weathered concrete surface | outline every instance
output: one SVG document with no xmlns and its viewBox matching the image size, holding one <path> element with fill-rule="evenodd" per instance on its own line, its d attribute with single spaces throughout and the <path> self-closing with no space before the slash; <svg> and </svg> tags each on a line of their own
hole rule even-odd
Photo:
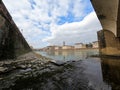
<svg viewBox="0 0 120 90">
<path fill-rule="evenodd" d="M 1 0 L 0 1 L 0 59 L 8 59 L 12 58 L 11 59 L 15 58 L 20 55 L 28 52 L 31 51 L 31 50 L 28 44 L 20 32 L 16 25 L 12 19 L 12 18 L 6 8 Z"/>
<path fill-rule="evenodd" d="M 119 30 L 120 24 L 119 22 L 120 20 L 118 19 L 120 14 L 119 15 L 120 11 L 119 13 L 120 9 L 119 11 L 120 4 L 119 6 L 119 0 L 91 0 L 92 3 L 98 17 L 98 18 L 100 21 L 103 28 L 103 29 L 108 30 L 109 30 L 115 34 L 115 36 L 120 37 L 120 28 Z"/>
<path fill-rule="evenodd" d="M 106 30 L 102 30 L 98 32 L 98 38 L 99 44 L 100 54 L 105 55 L 111 55 L 116 56 L 120 56 L 120 38 L 115 37 L 114 33 L 110 32 L 112 31 Z"/>
<path fill-rule="evenodd" d="M 98 37 L 99 41 L 100 51 L 101 55 L 107 55 L 120 56 L 120 1 L 118 0 L 91 0 L 92 3 L 97 15 L 99 20 L 100 20 L 103 30 L 98 32 Z"/>
</svg>

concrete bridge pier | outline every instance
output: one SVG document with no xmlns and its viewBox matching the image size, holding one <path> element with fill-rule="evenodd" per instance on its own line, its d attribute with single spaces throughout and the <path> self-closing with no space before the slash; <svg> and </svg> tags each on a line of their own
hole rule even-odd
<svg viewBox="0 0 120 90">
<path fill-rule="evenodd" d="M 94 8 L 98 18 L 102 26 L 103 30 L 99 31 L 98 34 L 99 45 L 100 49 L 99 47 L 100 53 L 101 55 L 105 55 L 120 56 L 120 0 L 91 0 L 91 2 Z"/>
<path fill-rule="evenodd" d="M 103 55 L 117 56 L 120 56 L 120 38 L 115 36 L 114 33 L 113 33 L 109 30 L 100 30 L 102 31 L 98 31 L 98 33 L 96 34 L 98 34 L 99 48 L 100 54 Z"/>
</svg>

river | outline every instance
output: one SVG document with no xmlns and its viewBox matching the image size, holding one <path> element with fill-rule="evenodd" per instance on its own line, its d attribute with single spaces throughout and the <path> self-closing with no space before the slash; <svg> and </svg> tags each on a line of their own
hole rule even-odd
<svg viewBox="0 0 120 90">
<path fill-rule="evenodd" d="M 26 69 L 29 71 L 22 75 L 17 73 L 21 73 L 21 70 L 13 73 L 9 75 L 7 75 L 7 77 L 1 81 L 0 82 L 0 88 L 1 88 L 4 90 L 120 90 L 120 59 L 111 58 L 107 58 L 91 57 L 89 56 L 99 54 L 99 51 L 95 49 L 93 50 L 89 49 L 91 50 L 78 50 L 58 51 L 53 51 L 55 52 L 49 51 L 50 52 L 37 51 L 37 53 L 54 60 L 57 62 L 63 62 L 63 64 L 59 66 L 54 65 L 53 63 L 49 63 L 43 66 L 46 66 L 44 67 L 39 67 L 37 66 L 38 69 Z M 35 65 L 36 68 L 37 61 Z M 25 70 L 22 70 L 22 72 L 24 71 L 25 73 Z M 19 75 L 14 75 L 17 74 Z"/>
<path fill-rule="evenodd" d="M 90 89 L 83 89 L 85 88 L 79 89 L 80 85 L 82 86 L 83 85 L 79 83 L 82 82 L 84 87 L 84 83 L 86 82 L 88 87 L 92 87 L 92 89 L 97 90 L 120 90 L 120 59 L 110 58 L 97 58 L 99 57 L 94 58 L 90 57 L 92 55 L 99 54 L 99 51 L 94 49 L 95 50 L 76 50 L 62 51 L 58 51 L 50 52 L 52 51 L 46 52 L 42 52 L 44 51 L 37 52 L 45 56 L 51 58 L 57 61 L 64 61 L 62 62 L 71 61 L 77 61 L 77 63 L 73 63 L 74 69 L 70 70 L 72 71 L 63 72 L 65 73 L 60 75 L 67 75 L 66 79 L 69 82 L 65 81 L 67 83 L 63 83 L 66 85 L 66 89 L 65 88 L 64 86 L 63 90 L 82 90 L 82 89 L 87 90 L 89 90 Z M 59 76 L 57 77 L 61 77 L 63 76 Z M 65 80 L 61 81 L 61 83 Z M 61 84 L 60 86 L 62 87 Z"/>
</svg>

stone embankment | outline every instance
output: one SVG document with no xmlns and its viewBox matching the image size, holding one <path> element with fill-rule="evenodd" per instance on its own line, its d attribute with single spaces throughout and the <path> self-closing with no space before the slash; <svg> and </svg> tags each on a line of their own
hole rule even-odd
<svg viewBox="0 0 120 90">
<path fill-rule="evenodd" d="M 64 63 L 65 64 L 67 65 L 63 65 L 63 63 L 58 63 L 57 63 L 53 60 L 40 55 L 32 52 L 29 53 L 18 58 L 16 59 L 18 60 L 10 60 L 0 61 L 0 90 L 5 89 L 5 90 L 7 89 L 11 89 L 9 88 L 15 85 L 13 84 L 15 84 L 17 80 L 29 78 L 31 77 L 32 78 L 41 77 L 41 79 L 45 77 L 43 76 L 50 76 L 57 73 L 58 72 L 62 72 L 64 71 L 64 67 L 68 67 L 67 68 L 70 66 Z"/>
<path fill-rule="evenodd" d="M 6 60 L 0 61 L 0 74 L 4 74 L 9 73 L 15 70 L 20 69 L 28 69 L 26 68 L 36 69 L 40 67 L 41 67 L 47 63 L 48 63 L 52 60 L 51 59 L 44 57 L 33 52 L 29 52 L 31 53 L 28 53 L 17 58 L 17 60 Z"/>
</svg>

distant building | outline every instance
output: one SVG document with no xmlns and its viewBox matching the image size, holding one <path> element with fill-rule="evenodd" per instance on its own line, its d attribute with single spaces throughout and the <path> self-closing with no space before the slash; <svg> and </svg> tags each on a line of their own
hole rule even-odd
<svg viewBox="0 0 120 90">
<path fill-rule="evenodd" d="M 90 44 L 86 44 L 86 48 L 93 48 L 93 47 L 92 43 L 88 43 Z"/>
<path fill-rule="evenodd" d="M 74 49 L 74 46 L 64 45 L 66 46 L 62 46 L 62 50 L 70 50 Z"/>
<path fill-rule="evenodd" d="M 47 46 L 47 50 L 52 51 L 56 50 L 55 49 L 55 46 Z"/>
<path fill-rule="evenodd" d="M 47 51 L 48 49 L 49 48 L 46 47 L 42 48 L 42 51 Z"/>
<path fill-rule="evenodd" d="M 93 49 L 94 48 L 99 48 L 98 41 L 94 41 L 96 42 L 92 42 Z"/>
<path fill-rule="evenodd" d="M 79 49 L 86 48 L 86 45 L 82 43 L 75 43 L 74 47 L 75 49 Z"/>
<path fill-rule="evenodd" d="M 61 50 L 63 48 L 60 46 L 47 46 L 47 47 L 43 49 L 46 51 L 50 51 Z"/>
<path fill-rule="evenodd" d="M 57 46 L 55 46 L 55 50 L 61 50 L 62 48 L 63 47 Z"/>
<path fill-rule="evenodd" d="M 65 41 L 63 41 L 63 46 L 65 46 Z"/>
</svg>

